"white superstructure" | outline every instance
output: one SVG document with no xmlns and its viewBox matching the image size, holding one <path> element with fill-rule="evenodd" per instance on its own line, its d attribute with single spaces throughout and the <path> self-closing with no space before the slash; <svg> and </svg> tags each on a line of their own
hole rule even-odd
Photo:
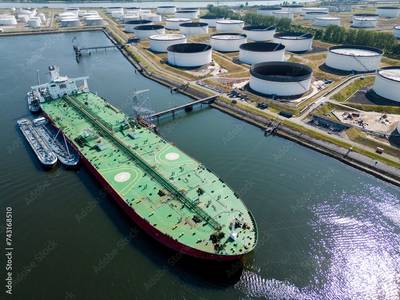
<svg viewBox="0 0 400 300">
<path fill-rule="evenodd" d="M 135 29 L 133 30 L 136 37 L 140 39 L 145 39 L 153 35 L 163 34 L 165 33 L 165 29 L 164 26 L 160 25 L 139 25 L 133 28 Z"/>
<path fill-rule="evenodd" d="M 179 24 L 179 29 L 181 33 L 187 36 L 200 35 L 207 34 L 208 32 L 208 25 L 207 23 L 197 22 L 186 22 L 188 23 L 183 23 Z"/>
<path fill-rule="evenodd" d="M 168 47 L 168 63 L 175 66 L 182 67 L 197 67 L 205 65 L 211 63 L 212 59 L 212 51 L 211 46 L 206 44 L 200 43 L 184 43 L 180 44 L 175 44 Z"/>
<path fill-rule="evenodd" d="M 352 27 L 357 28 L 375 28 L 377 25 L 378 20 L 379 16 L 375 14 L 354 14 L 352 18 Z"/>
<path fill-rule="evenodd" d="M 400 102 L 400 66 L 395 66 L 393 67 L 387 67 L 380 69 L 377 73 L 373 87 L 373 91 L 378 95 L 385 98 L 393 101 Z"/>
<path fill-rule="evenodd" d="M 165 28 L 169 30 L 179 30 L 179 24 L 186 23 L 191 21 L 191 19 L 187 18 L 167 18 L 165 21 Z"/>
<path fill-rule="evenodd" d="M 245 34 L 235 33 L 219 33 L 212 35 L 210 38 L 210 43 L 213 49 L 218 51 L 225 52 L 230 52 L 239 51 L 239 48 L 242 44 L 247 42 L 247 38 Z"/>
<path fill-rule="evenodd" d="M 274 41 L 275 43 L 279 43 L 285 45 L 287 51 L 296 52 L 304 52 L 308 51 L 312 49 L 313 35 L 309 33 L 299 32 L 284 32 L 282 33 L 276 33 L 274 36 Z"/>
<path fill-rule="evenodd" d="M 161 34 L 157 35 L 153 35 L 149 37 L 150 47 L 151 50 L 157 52 L 167 52 L 167 48 L 172 45 L 176 44 L 185 43 L 187 42 L 186 36 L 182 34 Z"/>
<path fill-rule="evenodd" d="M 382 7 L 377 7 L 377 13 L 380 17 L 391 18 L 395 18 L 400 16 L 400 7 L 392 6 L 380 6 Z"/>
<path fill-rule="evenodd" d="M 220 32 L 241 33 L 243 29 L 244 25 L 244 21 L 240 20 L 231 20 L 225 19 L 227 20 L 220 20 L 216 21 L 216 31 L 219 32 Z"/>
<path fill-rule="evenodd" d="M 329 16 L 326 16 L 322 17 L 318 17 L 314 18 L 313 25 L 315 26 L 324 27 L 332 25 L 339 26 L 340 26 L 340 18 L 338 17 Z"/>
<path fill-rule="evenodd" d="M 252 25 L 248 26 L 243 27 L 243 33 L 247 35 L 248 40 L 257 41 L 266 41 L 273 40 L 273 37 L 276 32 L 276 28 L 277 27 L 273 26 Z"/>
<path fill-rule="evenodd" d="M 249 85 L 252 90 L 262 94 L 274 97 L 295 97 L 300 96 L 309 91 L 311 85 L 312 75 L 312 69 L 308 66 L 296 63 L 286 62 L 264 62 L 252 65 L 250 72 L 250 78 Z"/>
<path fill-rule="evenodd" d="M 278 61 L 284 61 L 285 50 L 285 46 L 281 44 L 267 42 L 255 42 L 251 43 L 245 43 L 240 46 L 239 55 L 239 60 L 247 64 L 254 64 L 263 62 Z"/>
<path fill-rule="evenodd" d="M 325 64 L 329 67 L 335 69 L 348 72 L 369 72 L 377 70 L 379 67 L 383 52 L 379 49 L 365 46 L 344 45 L 342 46 L 334 46 L 329 49 Z"/>
</svg>

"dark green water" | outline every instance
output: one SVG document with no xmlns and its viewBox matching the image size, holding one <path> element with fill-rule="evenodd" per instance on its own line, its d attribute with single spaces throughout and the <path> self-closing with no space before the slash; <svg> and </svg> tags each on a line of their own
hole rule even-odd
<svg viewBox="0 0 400 300">
<path fill-rule="evenodd" d="M 5 206 L 13 207 L 14 245 L 14 299 L 233 299 L 242 298 L 293 299 L 399 299 L 400 290 L 400 189 L 318 153 L 277 137 L 264 138 L 260 130 L 215 110 L 210 109 L 185 115 L 175 120 L 163 121 L 160 126 L 162 135 L 214 171 L 239 193 L 256 218 L 260 235 L 259 244 L 253 254 L 246 257 L 244 265 L 207 263 L 181 257 L 153 241 L 137 228 L 107 196 L 83 168 L 76 172 L 56 168 L 49 172 L 42 171 L 31 152 L 27 148 L 15 126 L 16 119 L 29 115 L 24 98 L 27 88 L 36 82 L 36 70 L 40 68 L 42 81 L 48 80 L 44 74 L 48 65 L 57 63 L 63 73 L 72 77 L 90 75 L 90 88 L 129 114 L 132 110 L 131 96 L 136 89 L 151 89 L 150 100 L 144 105 L 156 111 L 187 101 L 186 97 L 170 94 L 169 90 L 138 75 L 118 51 L 110 51 L 83 58 L 79 65 L 74 61 L 71 42 L 75 35 L 82 45 L 100 45 L 109 42 L 100 32 L 0 38 L 0 89 L 1 163 L 0 184 L 3 215 Z M 2 254 L 1 268 L 3 273 L 4 258 Z"/>
</svg>

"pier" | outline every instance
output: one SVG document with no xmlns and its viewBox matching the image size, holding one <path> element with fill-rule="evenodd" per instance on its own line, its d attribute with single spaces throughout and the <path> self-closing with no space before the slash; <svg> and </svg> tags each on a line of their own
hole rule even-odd
<svg viewBox="0 0 400 300">
<path fill-rule="evenodd" d="M 80 48 L 79 46 L 74 45 L 73 47 L 75 54 L 76 59 L 78 63 L 82 54 L 86 52 L 90 55 L 91 54 L 90 50 L 91 51 L 105 50 L 114 48 L 121 49 L 125 47 L 125 45 L 115 44 L 111 45 L 101 46 L 88 47 L 84 47 Z"/>
<path fill-rule="evenodd" d="M 198 100 L 194 101 L 178 106 L 159 112 L 151 114 L 149 117 L 153 119 L 156 118 L 158 121 L 160 117 L 168 114 L 172 114 L 173 118 L 175 117 L 175 113 L 181 110 L 183 110 L 187 112 L 192 111 L 194 106 L 197 105 L 210 104 L 214 102 L 219 95 L 220 94 L 211 96 Z"/>
</svg>

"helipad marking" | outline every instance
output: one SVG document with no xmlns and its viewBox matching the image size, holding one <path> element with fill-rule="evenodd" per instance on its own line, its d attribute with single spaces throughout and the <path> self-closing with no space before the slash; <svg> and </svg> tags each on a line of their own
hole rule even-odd
<svg viewBox="0 0 400 300">
<path fill-rule="evenodd" d="M 121 182 L 120 183 L 128 181 L 130 179 L 131 175 L 129 172 L 121 172 L 119 173 L 114 176 L 114 180 L 117 182 Z"/>
<path fill-rule="evenodd" d="M 165 156 L 165 160 L 166 159 L 170 161 L 173 161 L 179 159 L 180 155 L 179 154 L 174 152 L 170 152 L 171 153 L 167 153 Z"/>
</svg>

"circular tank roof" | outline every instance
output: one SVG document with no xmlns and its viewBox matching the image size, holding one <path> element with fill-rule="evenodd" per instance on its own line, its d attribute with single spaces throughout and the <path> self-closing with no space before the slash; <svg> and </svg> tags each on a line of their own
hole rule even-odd
<svg viewBox="0 0 400 300">
<path fill-rule="evenodd" d="M 202 19 L 211 19 L 209 20 L 219 19 L 223 18 L 223 16 L 206 15 L 201 16 L 198 18 Z"/>
<path fill-rule="evenodd" d="M 192 10 L 187 9 L 185 10 L 180 10 L 176 12 L 179 13 L 193 13 L 199 11 L 194 9 Z"/>
<path fill-rule="evenodd" d="M 377 7 L 377 9 L 381 9 L 394 10 L 399 10 L 400 8 L 400 7 L 392 6 L 379 6 L 381 7 Z"/>
<path fill-rule="evenodd" d="M 249 43 L 245 43 L 241 45 L 240 44 L 240 49 L 257 52 L 270 52 L 279 51 L 285 49 L 285 46 L 282 44 L 270 42 L 253 42 Z"/>
<path fill-rule="evenodd" d="M 223 24 L 241 24 L 245 22 L 241 20 L 219 20 L 217 21 L 216 22 L 216 23 Z"/>
<path fill-rule="evenodd" d="M 162 41 L 166 41 L 177 40 L 184 39 L 186 36 L 182 34 L 156 34 L 158 35 L 153 35 L 149 37 L 149 39 L 154 40 Z"/>
<path fill-rule="evenodd" d="M 328 12 L 324 11 L 309 11 L 304 14 L 309 15 L 317 15 L 324 14 L 328 14 Z"/>
<path fill-rule="evenodd" d="M 204 27 L 208 26 L 208 24 L 203 22 L 186 22 L 188 23 L 183 23 L 178 26 L 187 27 Z"/>
<path fill-rule="evenodd" d="M 211 49 L 211 46 L 207 44 L 201 43 L 183 43 L 181 44 L 175 44 L 168 47 L 167 50 L 168 51 L 179 53 L 194 53 L 203 52 L 207 51 Z"/>
<path fill-rule="evenodd" d="M 251 75 L 257 78 L 269 81 L 280 82 L 297 82 L 305 80 L 311 78 L 312 70 L 309 66 L 297 63 L 289 62 L 263 62 L 253 65 L 250 70 Z"/>
<path fill-rule="evenodd" d="M 243 39 L 247 37 L 245 34 L 237 33 L 216 33 L 211 36 L 212 39 L 225 40 L 238 40 Z"/>
<path fill-rule="evenodd" d="M 125 24 L 135 24 L 139 25 L 142 24 L 148 24 L 152 22 L 149 20 L 128 20 L 130 21 L 126 21 Z"/>
<path fill-rule="evenodd" d="M 378 14 L 366 13 L 361 13 L 359 14 L 353 14 L 354 17 L 379 17 L 379 16 Z"/>
<path fill-rule="evenodd" d="M 385 67 L 380 69 L 378 72 L 379 75 L 385 78 L 396 82 L 400 82 L 400 66 L 391 66 L 389 67 Z"/>
<path fill-rule="evenodd" d="M 340 20 L 340 17 L 328 16 L 320 16 L 322 17 L 317 17 L 314 19 L 323 20 Z"/>
<path fill-rule="evenodd" d="M 158 8 L 174 8 L 177 6 L 169 5 L 166 5 L 162 6 L 158 6 Z"/>
<path fill-rule="evenodd" d="M 279 6 L 264 6 L 266 7 L 261 7 L 257 9 L 259 10 L 272 11 L 277 10 L 281 10 L 281 7 Z"/>
<path fill-rule="evenodd" d="M 286 4 L 288 5 L 283 5 L 280 7 L 291 8 L 300 8 L 304 7 L 304 5 L 298 4 Z"/>
<path fill-rule="evenodd" d="M 343 45 L 339 46 L 334 46 L 330 48 L 329 49 L 330 52 L 340 55 L 350 56 L 367 57 L 380 56 L 383 52 L 383 51 L 377 48 L 365 46 L 355 45 Z"/>
<path fill-rule="evenodd" d="M 191 20 L 188 18 L 167 18 L 166 21 L 169 22 L 187 22 Z"/>
<path fill-rule="evenodd" d="M 136 30 L 155 30 L 162 29 L 165 27 L 161 25 L 140 25 L 133 28 Z"/>
<path fill-rule="evenodd" d="M 271 26 L 255 25 L 244 26 L 243 30 L 252 31 L 261 31 L 259 32 L 266 31 L 271 31 L 276 30 L 276 27 L 272 25 Z"/>
<path fill-rule="evenodd" d="M 314 38 L 312 37 L 314 36 L 310 33 L 300 32 L 282 32 L 274 34 L 274 38 L 284 39 L 291 40 L 301 40 Z"/>
</svg>

